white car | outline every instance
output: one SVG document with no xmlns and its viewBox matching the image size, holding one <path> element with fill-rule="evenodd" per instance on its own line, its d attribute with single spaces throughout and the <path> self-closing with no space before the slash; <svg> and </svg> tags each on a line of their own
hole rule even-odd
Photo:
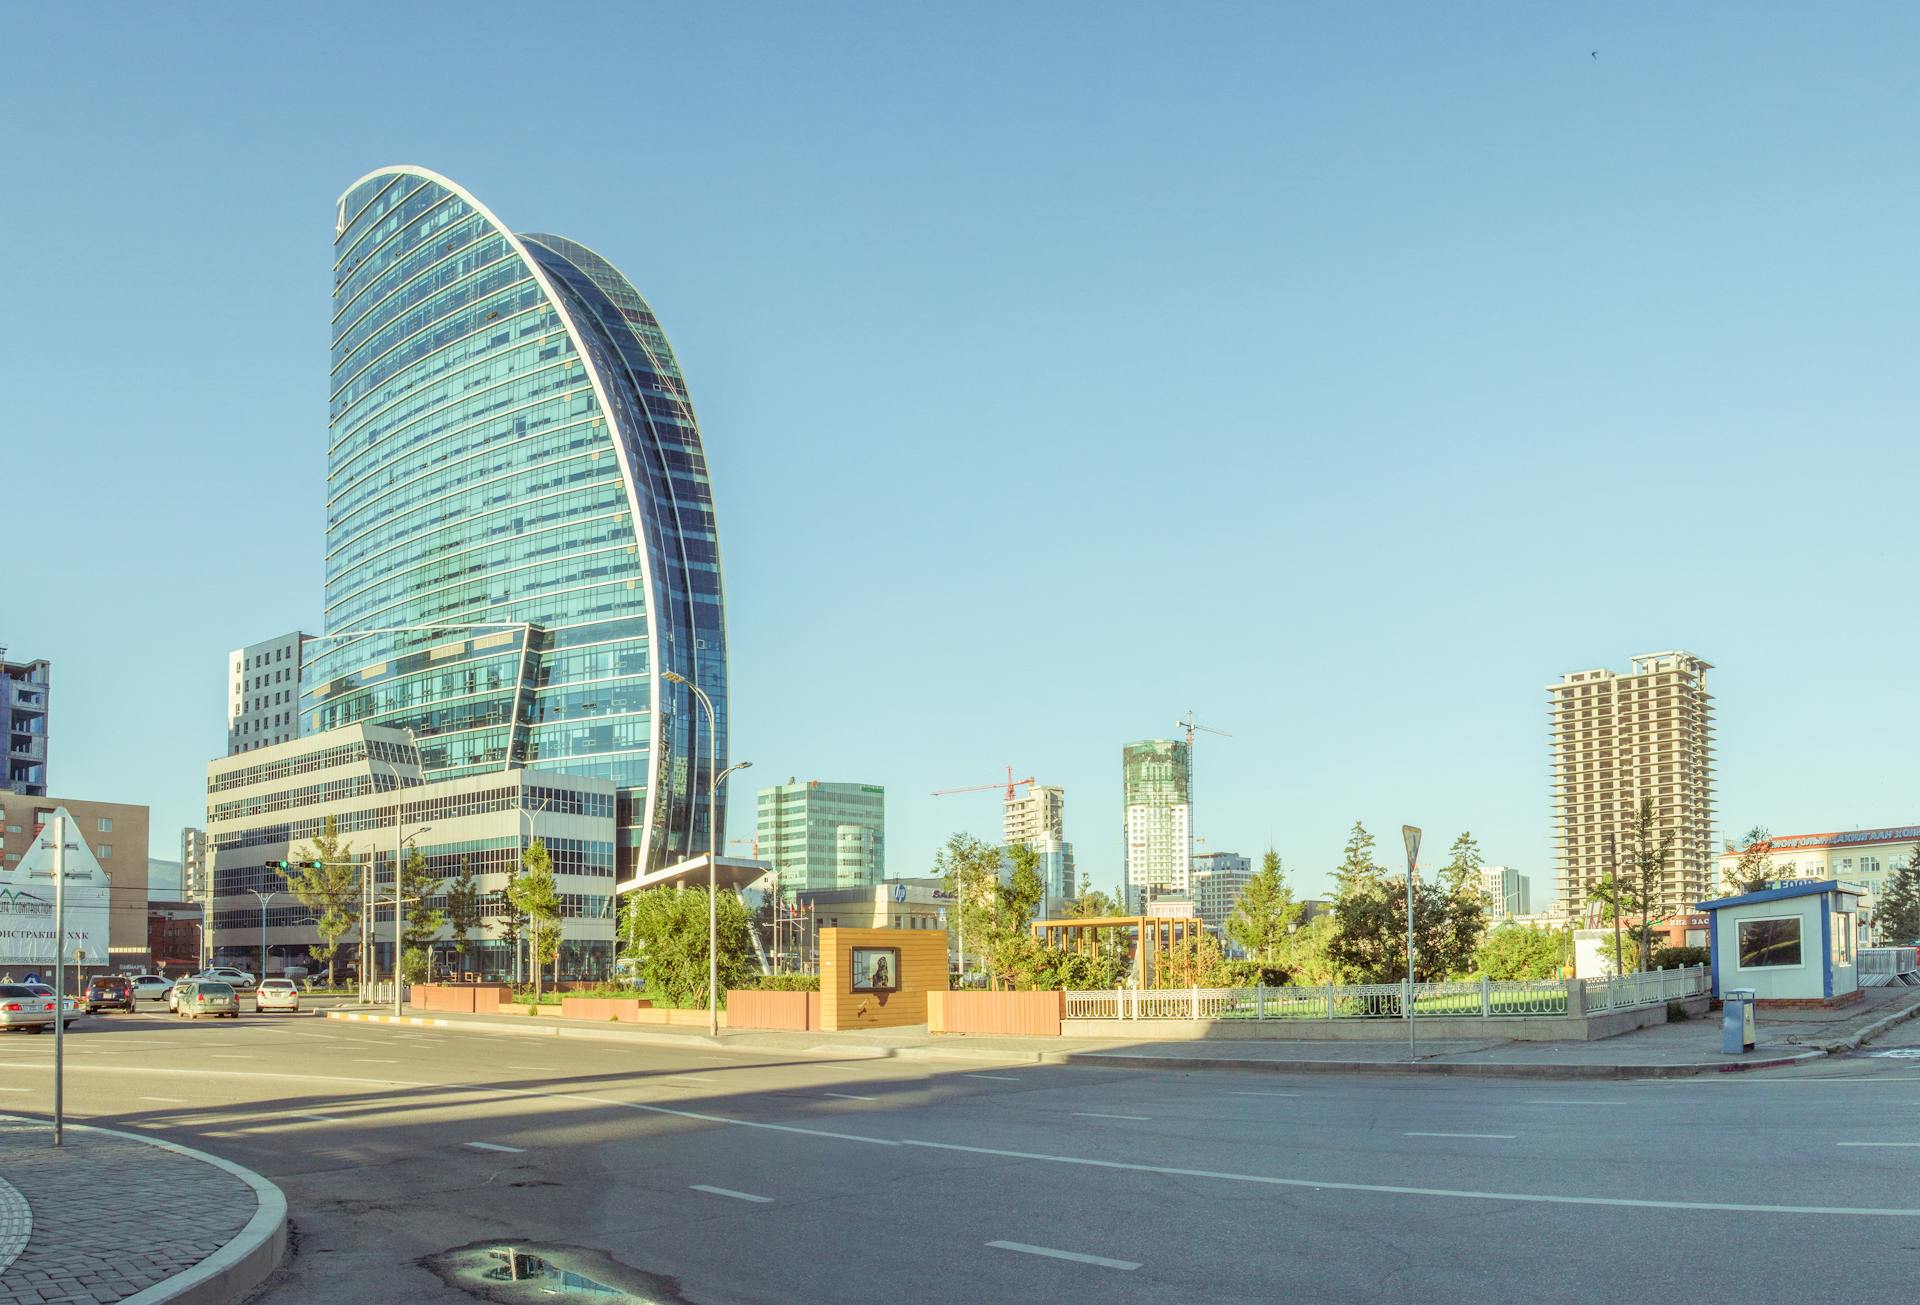
<svg viewBox="0 0 1920 1305">
<path fill-rule="evenodd" d="M 300 1006 L 298 990 L 293 980 L 284 978 L 269 978 L 261 981 L 255 992 L 257 1010 L 263 1012 L 270 1010 L 298 1012 Z"/>
<path fill-rule="evenodd" d="M 131 981 L 135 1000 L 165 1000 L 173 986 L 173 982 L 160 975 L 152 974 L 142 974 L 134 977 Z"/>
<path fill-rule="evenodd" d="M 65 1017 L 62 1024 L 66 1028 L 71 1028 L 78 1018 L 87 1013 L 84 999 L 73 994 L 65 994 L 63 998 Z M 55 996 L 53 988 L 43 983 L 36 983 L 24 985 L 39 996 L 50 998 Z"/>
</svg>

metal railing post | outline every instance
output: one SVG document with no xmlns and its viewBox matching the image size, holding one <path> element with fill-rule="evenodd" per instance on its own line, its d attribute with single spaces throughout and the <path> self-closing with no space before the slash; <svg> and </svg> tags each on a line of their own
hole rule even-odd
<svg viewBox="0 0 1920 1305">
<path fill-rule="evenodd" d="M 1262 984 L 1256 987 L 1256 1020 L 1264 1020 L 1266 1016 L 1266 1009 L 1265 986 Z"/>
<path fill-rule="evenodd" d="M 1480 979 L 1481 1014 L 1483 1018 L 1490 1018 L 1492 1013 L 1491 1002 L 1491 990 L 1489 977 L 1483 974 Z"/>
<path fill-rule="evenodd" d="M 1331 984 L 1326 987 L 1326 999 L 1325 1003 L 1326 1017 L 1330 1022 L 1336 1018 L 1335 1011 L 1335 988 Z"/>
<path fill-rule="evenodd" d="M 1191 1018 L 1197 1021 L 1201 1018 L 1199 988 L 1197 984 L 1191 987 Z"/>
</svg>

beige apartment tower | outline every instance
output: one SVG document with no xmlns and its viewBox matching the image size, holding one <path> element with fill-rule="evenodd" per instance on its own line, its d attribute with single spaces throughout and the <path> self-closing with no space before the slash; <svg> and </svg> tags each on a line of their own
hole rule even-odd
<svg viewBox="0 0 1920 1305">
<path fill-rule="evenodd" d="M 1577 913 L 1585 907 L 1593 888 L 1615 865 L 1625 876 L 1634 848 L 1635 814 L 1643 797 L 1652 797 L 1656 815 L 1656 837 L 1671 833 L 1672 843 L 1656 909 L 1664 913 L 1683 912 L 1708 895 L 1713 864 L 1712 829 L 1713 813 L 1711 699 L 1706 686 L 1710 664 L 1688 652 L 1670 651 L 1632 657 L 1628 674 L 1601 669 L 1568 674 L 1547 688 L 1551 716 L 1556 868 L 1561 908 Z"/>
</svg>

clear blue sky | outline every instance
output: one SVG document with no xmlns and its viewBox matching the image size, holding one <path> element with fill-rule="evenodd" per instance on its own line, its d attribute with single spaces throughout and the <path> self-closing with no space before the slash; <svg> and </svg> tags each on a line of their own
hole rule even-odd
<svg viewBox="0 0 1920 1305">
<path fill-rule="evenodd" d="M 887 785 L 890 874 L 920 873 L 949 832 L 998 833 L 995 795 L 926 796 L 1015 769 L 1067 787 L 1069 832 L 1096 883 L 1118 880 L 1121 744 L 1168 733 L 1186 707 L 1235 735 L 1201 742 L 1196 823 L 1208 850 L 1279 848 L 1302 887 L 1318 890 L 1355 818 L 1382 837 L 1411 820 L 1442 844 L 1463 827 L 1551 893 L 1545 685 L 1560 674 L 1679 646 L 1717 663 L 1720 824 L 1792 831 L 1916 820 L 1913 571 L 1915 58 L 1920 14 L 1910 6 L 1326 5 L 575 6 L 550 19 L 523 5 L 23 6 L 9 12 L 0 111 L 5 576 L 0 642 L 56 661 L 52 777 L 58 794 L 152 804 L 156 855 L 201 816 L 205 761 L 222 749 L 225 651 L 319 619 L 332 200 L 371 167 L 418 162 L 465 183 L 516 229 L 558 231 L 603 251 L 652 298 L 687 369 L 714 473 L 733 639 L 734 750 L 759 782 L 807 776 Z M 751 833 L 751 782 L 733 792 L 733 833 Z"/>
</svg>

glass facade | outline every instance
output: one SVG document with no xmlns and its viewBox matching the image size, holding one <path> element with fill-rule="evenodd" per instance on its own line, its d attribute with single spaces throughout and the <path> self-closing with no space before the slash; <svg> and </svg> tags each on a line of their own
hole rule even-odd
<svg viewBox="0 0 1920 1305">
<path fill-rule="evenodd" d="M 773 864 L 782 893 L 872 886 L 884 879 L 884 786 L 806 780 L 760 789 L 757 798 L 757 855 Z"/>
<path fill-rule="evenodd" d="M 710 750 L 727 766 L 726 638 L 717 532 L 703 448 L 683 377 L 657 319 L 633 286 L 598 254 L 555 236 L 515 236 L 462 187 L 422 169 L 394 168 L 365 176 L 340 198 L 336 219 L 324 639 L 313 647 L 301 681 L 304 734 L 363 721 L 414 729 L 430 779 L 522 766 L 609 778 L 618 786 L 618 865 L 623 879 L 707 850 Z M 699 685 L 714 703 L 714 737 L 690 690 L 662 678 L 669 670 Z"/>
</svg>

